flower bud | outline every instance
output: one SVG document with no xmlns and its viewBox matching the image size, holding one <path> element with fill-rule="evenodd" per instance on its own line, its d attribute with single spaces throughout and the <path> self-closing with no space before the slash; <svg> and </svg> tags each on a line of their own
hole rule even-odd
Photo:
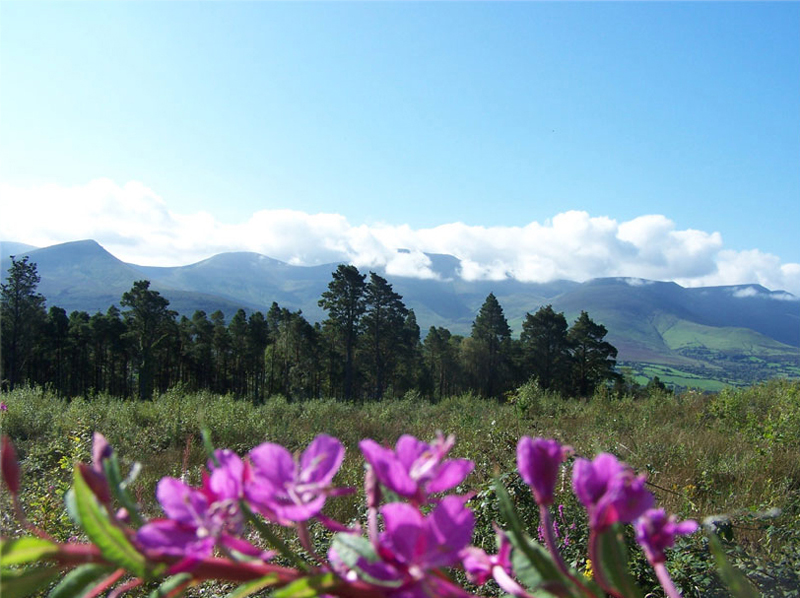
<svg viewBox="0 0 800 598">
<path fill-rule="evenodd" d="M 113 450 L 104 436 L 100 433 L 94 432 L 93 437 L 92 454 L 93 468 L 99 475 L 104 475 L 104 468 L 103 461 L 111 456 Z"/>
<path fill-rule="evenodd" d="M 79 463 L 77 466 L 83 479 L 101 504 L 108 504 L 111 500 L 110 490 L 105 476 L 99 474 L 89 466 L 84 463 Z"/>
<path fill-rule="evenodd" d="M 650 509 L 634 522 L 634 527 L 637 541 L 642 547 L 649 562 L 653 565 L 665 562 L 666 558 L 664 553 L 665 549 L 673 546 L 676 535 L 688 535 L 694 533 L 698 528 L 698 524 L 693 520 L 688 520 L 678 523 L 674 516 L 667 516 L 663 509 Z"/>
<path fill-rule="evenodd" d="M 555 440 L 539 438 L 532 439 L 526 436 L 519 441 L 517 449 L 517 463 L 519 472 L 525 482 L 531 487 L 537 504 L 548 507 L 553 501 L 553 494 L 560 466 L 572 449 L 561 445 Z"/>
</svg>

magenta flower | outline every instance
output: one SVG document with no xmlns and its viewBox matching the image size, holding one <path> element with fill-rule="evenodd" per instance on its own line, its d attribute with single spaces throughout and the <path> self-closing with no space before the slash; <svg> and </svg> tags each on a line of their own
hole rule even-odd
<svg viewBox="0 0 800 598">
<path fill-rule="evenodd" d="M 512 574 L 512 564 L 510 559 L 511 549 L 511 544 L 506 535 L 499 528 L 494 527 L 499 541 L 499 546 L 497 554 L 489 555 L 482 549 L 475 546 L 469 546 L 462 551 L 460 555 L 464 569 L 469 580 L 477 585 L 482 585 L 497 573 L 495 568 L 499 568 L 507 574 Z"/>
<path fill-rule="evenodd" d="M 571 447 L 559 445 L 558 441 L 540 438 L 533 439 L 526 436 L 520 439 L 517 448 L 517 461 L 518 471 L 527 485 L 531 487 L 536 503 L 543 506 L 549 506 L 553 501 L 553 495 L 560 465 L 572 451 Z"/>
<path fill-rule="evenodd" d="M 649 509 L 633 523 L 637 541 L 642 547 L 649 562 L 654 566 L 659 563 L 665 562 L 666 558 L 664 553 L 665 549 L 673 547 L 676 535 L 688 535 L 694 533 L 698 528 L 697 522 L 693 520 L 688 520 L 678 523 L 674 516 L 667 516 L 663 509 Z"/>
<path fill-rule="evenodd" d="M 148 551 L 158 554 L 203 558 L 209 556 L 218 542 L 231 548 L 250 554 L 262 554 L 248 543 L 235 537 L 243 531 L 243 517 L 239 508 L 239 501 L 243 495 L 244 462 L 230 450 L 219 450 L 215 452 L 219 467 L 210 462 L 211 476 L 204 476 L 203 485 L 200 489 L 190 487 L 179 479 L 168 477 L 162 478 L 157 485 L 156 496 L 168 518 L 149 522 L 138 530 L 136 538 L 140 545 Z"/>
<path fill-rule="evenodd" d="M 592 461 L 577 459 L 573 468 L 573 486 L 576 494 L 589 513 L 589 526 L 598 531 L 603 531 L 617 522 L 630 523 L 654 505 L 654 498 L 645 486 L 646 475 L 636 476 L 628 466 L 619 462 L 615 456 L 607 453 L 601 453 Z"/>
<path fill-rule="evenodd" d="M 464 497 L 450 496 L 443 499 L 427 516 L 423 516 L 417 508 L 405 503 L 393 503 L 384 505 L 381 509 L 386 529 L 380 536 L 377 548 L 378 561 L 368 562 L 362 557 L 358 563 L 358 570 L 366 574 L 372 584 L 382 588 L 390 598 L 429 598 L 433 596 L 467 596 L 464 592 L 438 576 L 428 574 L 431 570 L 455 565 L 460 561 L 462 553 L 471 540 L 474 524 L 474 515 L 465 506 Z M 332 548 L 329 554 L 330 560 L 338 570 L 342 568 L 341 559 Z M 340 571 L 346 579 L 351 576 L 350 572 Z"/>
<path fill-rule="evenodd" d="M 305 521 L 319 514 L 328 495 L 341 492 L 330 488 L 331 481 L 338 470 L 344 457 L 345 449 L 337 439 L 324 434 L 316 437 L 301 455 L 298 463 L 288 450 L 278 444 L 264 443 L 250 451 L 249 456 L 252 466 L 245 490 L 246 497 L 256 510 L 266 517 L 285 525 L 295 522 Z"/>
<path fill-rule="evenodd" d="M 372 467 L 378 480 L 385 486 L 397 494 L 420 503 L 428 502 L 428 495 L 449 490 L 461 483 L 474 467 L 474 462 L 464 459 L 444 459 L 454 443 L 453 435 L 446 438 L 439 432 L 435 442 L 430 445 L 409 435 L 403 435 L 397 442 L 395 450 L 388 449 L 369 439 L 362 440 L 359 445 L 365 459 Z"/>
<path fill-rule="evenodd" d="M 8 407 L 5 402 L 0 401 L 0 411 L 4 412 L 8 410 Z"/>
<path fill-rule="evenodd" d="M 103 461 L 111 457 L 113 452 L 112 448 L 105 437 L 99 432 L 93 432 L 92 457 L 92 469 L 103 476 L 105 471 L 104 468 Z"/>
</svg>

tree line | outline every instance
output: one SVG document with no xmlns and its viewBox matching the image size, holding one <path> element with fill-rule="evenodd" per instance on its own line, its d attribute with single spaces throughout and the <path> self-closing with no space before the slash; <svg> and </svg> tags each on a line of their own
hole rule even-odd
<svg viewBox="0 0 800 598">
<path fill-rule="evenodd" d="M 319 397 L 365 400 L 402 396 L 411 390 L 435 398 L 471 391 L 486 397 L 499 397 L 532 378 L 544 389 L 568 395 L 589 396 L 599 386 L 621 378 L 615 370 L 617 350 L 604 339 L 608 331 L 583 312 L 569 327 L 565 317 L 548 305 L 526 315 L 519 338 L 513 338 L 502 308 L 493 293 L 488 295 L 474 321 L 470 336 L 454 335 L 444 327 L 431 327 L 422 341 L 415 315 L 388 281 L 376 273 L 362 274 L 354 265 L 339 265 L 318 303 L 328 315 L 321 323 L 309 323 L 300 310 L 292 311 L 273 303 L 267 312 L 238 310 L 228 321 L 220 310 L 210 314 L 198 309 L 190 318 L 169 310 L 169 302 L 145 280 L 139 281 L 104 313 L 71 312 L 53 305 L 47 310 L 45 299 L 37 290 L 40 280 L 35 263 L 13 257 L 2 291 L 2 353 L 0 378 L 4 391 L 20 385 L 45 385 L 64 397 L 91 396 L 100 393 L 145 399 L 180 384 L 189 391 L 206 389 L 218 393 L 229 393 L 258 402 L 278 393 L 295 400 Z"/>
</svg>

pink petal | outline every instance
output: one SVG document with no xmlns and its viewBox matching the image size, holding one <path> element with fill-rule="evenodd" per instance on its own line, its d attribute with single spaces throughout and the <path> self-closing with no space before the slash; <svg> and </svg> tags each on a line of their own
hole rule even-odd
<svg viewBox="0 0 800 598">
<path fill-rule="evenodd" d="M 411 478 L 392 450 L 383 448 L 374 441 L 367 438 L 358 444 L 365 459 L 373 468 L 376 476 L 383 485 L 400 495 L 406 497 L 413 497 L 417 492 L 417 485 Z"/>
<path fill-rule="evenodd" d="M 209 485 L 213 493 L 220 499 L 237 499 L 242 495 L 243 487 L 244 464 L 240 457 L 230 450 L 215 450 L 216 457 L 221 466 L 217 467 L 210 463 L 209 467 L 212 471 L 210 476 Z"/>
<path fill-rule="evenodd" d="M 158 554 L 202 558 L 210 555 L 214 546 L 214 539 L 210 537 L 199 539 L 194 529 L 189 529 L 172 520 L 158 520 L 148 523 L 139 529 L 136 536 L 138 543 L 148 551 Z"/>
<path fill-rule="evenodd" d="M 286 482 L 293 482 L 295 478 L 295 465 L 293 457 L 287 449 L 280 445 L 272 443 L 262 443 L 250 451 L 249 455 L 253 466 L 253 473 L 255 478 L 262 478 L 277 487 L 283 487 Z"/>
<path fill-rule="evenodd" d="M 434 493 L 446 491 L 460 484 L 474 468 L 474 462 L 464 459 L 454 459 L 445 461 L 437 470 L 434 478 L 427 484 L 426 491 L 429 493 Z"/>
<path fill-rule="evenodd" d="M 426 443 L 410 435 L 403 435 L 398 440 L 396 444 L 396 453 L 397 457 L 404 467 L 406 471 L 410 471 L 416 460 L 426 452 L 431 452 L 431 447 Z"/>
<path fill-rule="evenodd" d="M 394 557 L 399 561 L 408 564 L 417 564 L 424 553 L 426 547 L 425 528 L 425 520 L 418 510 L 410 505 L 403 503 L 392 503 L 384 505 L 381 509 L 385 524 L 385 531 L 381 538 L 381 543 L 394 553 Z"/>
<path fill-rule="evenodd" d="M 452 565 L 458 561 L 458 553 L 471 543 L 474 525 L 474 517 L 471 511 L 466 507 L 464 497 L 448 496 L 432 511 L 426 520 L 429 534 L 428 549 L 424 563 L 431 568 Z"/>
<path fill-rule="evenodd" d="M 208 509 L 208 502 L 202 492 L 187 485 L 177 478 L 165 477 L 158 482 L 156 493 L 158 500 L 167 516 L 171 519 L 185 524 L 196 525 Z"/>
<path fill-rule="evenodd" d="M 302 482 L 314 482 L 321 485 L 329 485 L 342 463 L 345 453 L 344 447 L 338 439 L 323 434 L 316 437 L 303 453 L 300 462 Z"/>
</svg>

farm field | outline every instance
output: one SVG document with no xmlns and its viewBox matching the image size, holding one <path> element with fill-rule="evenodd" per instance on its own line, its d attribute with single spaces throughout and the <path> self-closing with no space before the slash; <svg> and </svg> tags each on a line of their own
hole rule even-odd
<svg viewBox="0 0 800 598">
<path fill-rule="evenodd" d="M 467 394 L 432 403 L 411 394 L 400 400 L 358 404 L 319 400 L 293 403 L 276 396 L 259 405 L 209 393 L 186 394 L 177 388 L 149 402 L 124 401 L 102 396 L 92 400 L 60 400 L 41 389 L 26 389 L 3 394 L 2 429 L 17 446 L 23 471 L 23 499 L 29 519 L 63 541 L 77 532 L 62 509 L 60 496 L 68 487 L 73 461 L 88 461 L 92 432 L 101 431 L 116 449 L 126 470 L 136 459 L 144 465 L 134 490 L 150 516 L 159 515 L 154 499 L 155 484 L 163 475 L 186 476 L 193 483 L 199 483 L 204 454 L 199 430 L 210 430 L 214 444 L 243 454 L 266 439 L 295 451 L 304 447 L 321 432 L 340 438 L 348 452 L 336 483 L 360 488 L 364 466 L 356 445 L 364 437 L 391 444 L 404 432 L 430 441 L 438 430 L 457 435 L 453 456 L 471 458 L 477 465 L 462 489 L 477 492 L 470 504 L 478 520 L 475 543 L 492 549 L 491 521 L 499 516 L 490 483 L 499 472 L 533 530 L 539 524 L 534 503 L 514 471 L 516 441 L 523 435 L 553 437 L 574 447 L 577 455 L 590 456 L 602 451 L 611 452 L 647 476 L 659 504 L 682 519 L 727 515 L 731 519 L 719 528 L 731 558 L 768 595 L 797 595 L 800 535 L 800 383 L 778 380 L 745 389 L 729 389 L 712 396 L 690 391 L 676 396 L 655 391 L 642 399 L 610 399 L 599 395 L 587 401 L 562 399 L 525 385 L 503 403 Z M 671 557 L 670 570 L 685 596 L 713 595 L 717 585 L 701 533 L 693 535 Z M 571 541 L 563 550 L 578 569 L 585 567 L 586 524 L 565 476 L 557 493 L 562 529 L 571 529 Z M 362 521 L 361 498 L 332 500 L 327 514 L 343 522 Z M 642 556 L 632 549 L 633 569 L 645 587 L 657 587 Z M 3 496 L 2 534 L 9 537 L 19 533 Z M 324 544 L 326 535 L 319 532 L 314 538 Z"/>
</svg>

